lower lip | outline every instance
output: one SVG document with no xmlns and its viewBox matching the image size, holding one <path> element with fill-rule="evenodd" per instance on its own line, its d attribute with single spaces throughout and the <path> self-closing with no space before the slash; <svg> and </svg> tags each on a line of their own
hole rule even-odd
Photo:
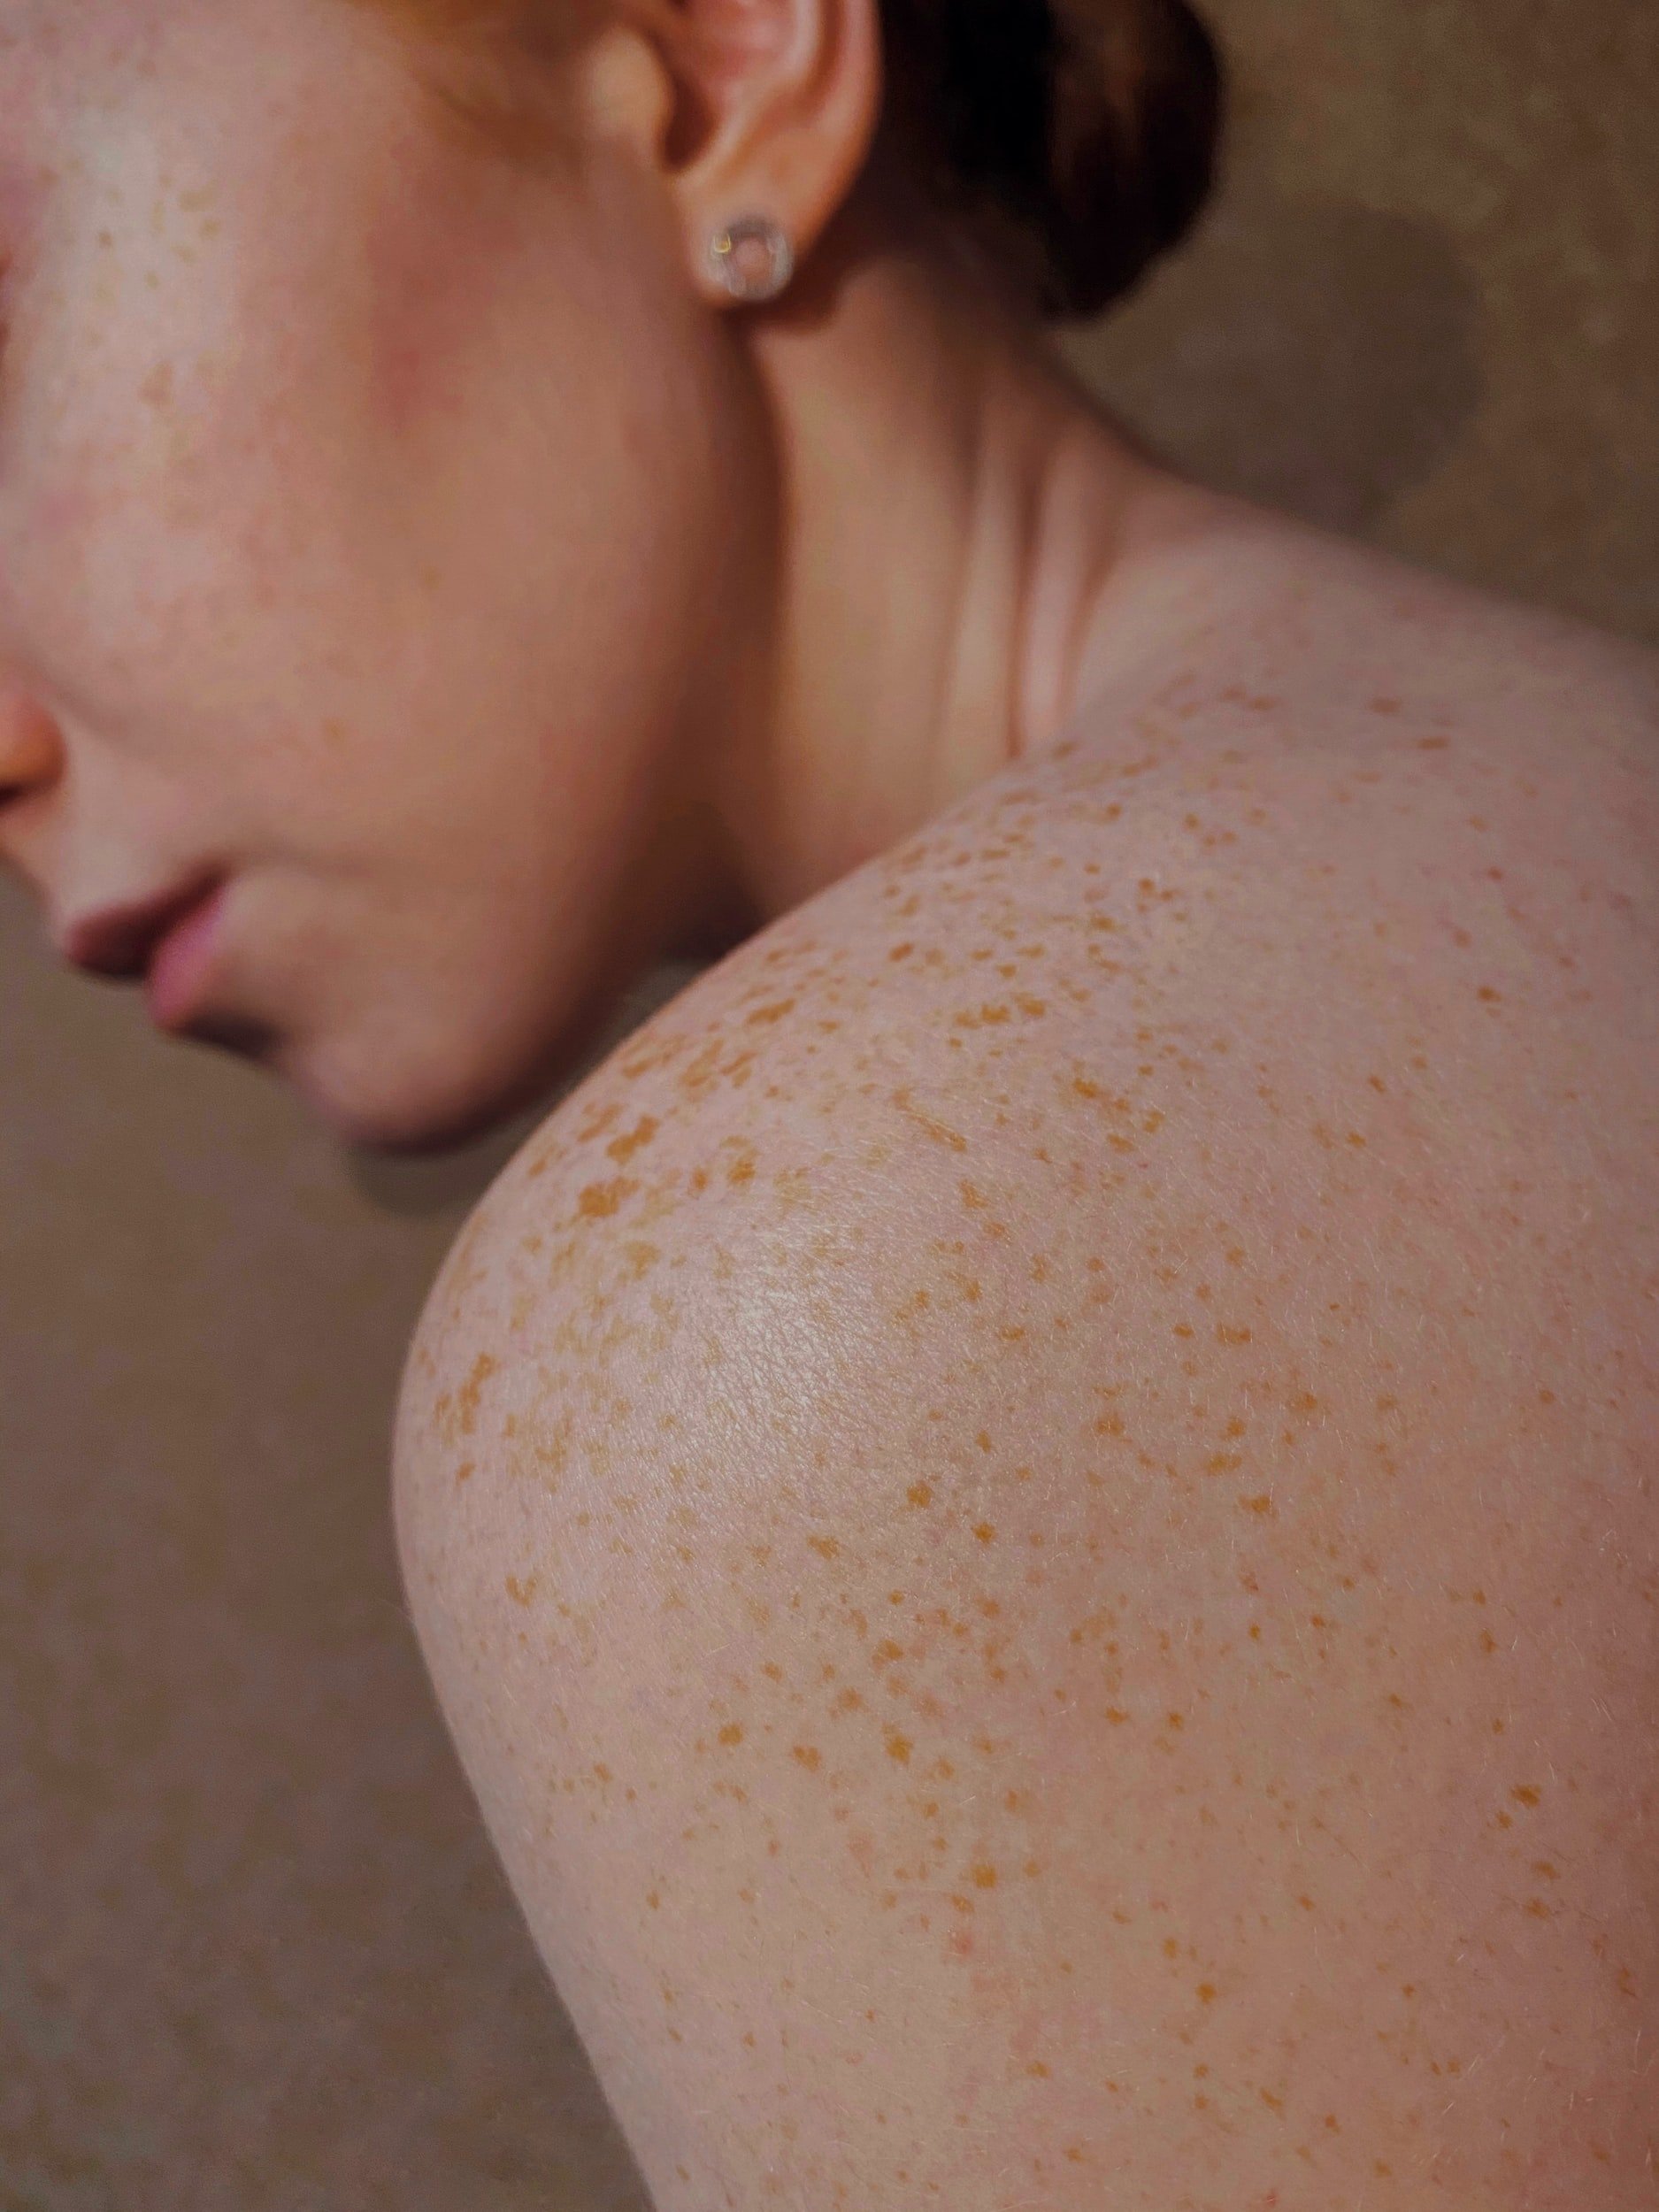
<svg viewBox="0 0 1659 2212">
<path fill-rule="evenodd" d="M 185 1028 L 201 1003 L 219 950 L 229 886 L 224 884 L 182 918 L 157 947 L 148 971 L 145 995 L 150 1017 L 158 1028 L 174 1033 Z"/>
</svg>

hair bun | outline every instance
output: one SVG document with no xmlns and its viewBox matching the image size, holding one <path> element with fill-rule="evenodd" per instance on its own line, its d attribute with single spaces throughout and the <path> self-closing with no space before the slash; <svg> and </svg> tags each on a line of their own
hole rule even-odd
<svg viewBox="0 0 1659 2212">
<path fill-rule="evenodd" d="M 1223 73 L 1217 49 L 1198 14 L 1180 0 L 1054 0 L 1060 52 L 1055 73 L 1049 145 L 1050 246 L 1057 312 L 1089 312 L 1126 292 L 1156 258 L 1185 237 L 1210 196 L 1216 173 L 1223 113 Z"/>
<path fill-rule="evenodd" d="M 991 207 L 1025 235 L 1045 311 L 1056 316 L 1089 315 L 1121 296 L 1191 228 L 1214 183 L 1224 106 L 1224 73 L 1216 44 L 1187 0 L 887 0 L 892 98 L 902 127 L 950 197 Z"/>
</svg>

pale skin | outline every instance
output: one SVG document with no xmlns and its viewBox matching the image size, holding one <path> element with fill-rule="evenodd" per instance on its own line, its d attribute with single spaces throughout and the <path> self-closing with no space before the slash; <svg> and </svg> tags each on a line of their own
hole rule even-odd
<svg viewBox="0 0 1659 2212">
<path fill-rule="evenodd" d="M 0 4 L 9 346 L 0 408 L 0 848 L 58 922 L 209 856 L 234 865 L 234 897 L 204 1041 L 238 1040 L 357 1141 L 433 1146 L 499 1118 L 570 1056 L 618 978 L 656 950 L 735 948 L 565 1101 L 488 1195 L 436 1285 L 399 1406 L 396 1509 L 413 1617 L 485 1819 L 660 2212 L 759 2207 L 1624 2212 L 1659 2202 L 1659 1509 L 1656 1506 L 1659 674 L 1639 650 L 1442 586 L 1176 483 L 1050 368 L 1033 326 L 868 153 L 879 95 L 864 0 L 693 1 L 688 42 L 618 17 L 557 64 L 550 160 L 528 171 L 441 127 L 384 28 L 338 4 Z M 733 311 L 703 268 L 709 227 L 752 205 L 787 225 L 803 264 L 788 303 Z"/>
</svg>

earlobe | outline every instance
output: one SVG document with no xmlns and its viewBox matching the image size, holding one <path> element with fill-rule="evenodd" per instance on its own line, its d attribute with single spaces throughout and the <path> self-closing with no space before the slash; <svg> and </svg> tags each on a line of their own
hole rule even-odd
<svg viewBox="0 0 1659 2212">
<path fill-rule="evenodd" d="M 780 296 L 849 192 L 867 158 L 879 119 L 883 90 L 879 0 L 744 0 L 749 12 L 772 16 L 766 35 L 729 36 L 732 0 L 685 0 L 689 35 L 680 54 L 684 66 L 699 73 L 687 91 L 704 119 L 701 139 L 670 177 L 699 288 L 719 303 L 759 303 Z M 697 17 L 705 9 L 729 34 L 699 40 Z M 712 56 L 706 72 L 698 70 L 698 53 Z"/>
<path fill-rule="evenodd" d="M 802 259 L 840 207 L 864 164 L 877 125 L 883 90 L 879 0 L 682 0 L 673 24 L 655 22 L 656 10 L 616 0 L 616 15 L 585 45 L 579 96 L 583 126 L 595 135 L 628 145 L 672 195 L 697 288 L 714 303 L 764 303 L 787 290 Z"/>
</svg>

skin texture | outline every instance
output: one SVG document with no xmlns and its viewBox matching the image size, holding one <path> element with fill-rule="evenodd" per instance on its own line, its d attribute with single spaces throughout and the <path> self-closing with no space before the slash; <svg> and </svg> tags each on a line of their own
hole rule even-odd
<svg viewBox="0 0 1659 2212">
<path fill-rule="evenodd" d="M 1108 696 L 1075 733 L 761 935 L 660 1014 L 559 1110 L 481 1207 L 438 1285 L 411 1365 L 400 1429 L 399 1523 L 413 1607 L 457 1744 L 534 1932 L 664 2212 L 780 2204 L 1177 2212 L 1450 2207 L 1633 2212 L 1654 2202 L 1659 2009 L 1659 1462 L 1655 785 L 1651 667 L 1328 549 L 1256 540 L 1248 593 L 1206 551 L 1164 578 L 1190 621 L 1187 653 Z"/>
<path fill-rule="evenodd" d="M 377 14 L 320 0 L 273 10 L 255 0 L 81 0 L 63 8 L 0 4 L 6 342 L 0 500 L 0 855 L 37 888 L 52 929 L 213 868 L 231 876 L 227 931 L 197 1038 L 254 1054 L 344 1136 L 366 1145 L 429 1148 L 478 1131 L 533 1098 L 580 1049 L 623 982 L 654 956 L 730 940 L 865 859 L 1064 717 L 1133 501 L 1170 490 L 1090 415 L 983 280 L 932 250 L 898 186 L 847 189 L 868 148 L 878 95 L 869 6 L 789 4 L 735 65 L 714 21 L 695 86 L 623 26 L 567 57 L 539 159 L 513 159 L 456 123 Z M 711 298 L 702 252 L 716 220 L 756 204 L 787 218 L 811 269 L 773 326 Z"/>
<path fill-rule="evenodd" d="M 614 234 L 652 230 L 616 169 L 530 181 L 439 133 L 403 56 L 363 18 L 303 2 L 296 10 L 170 6 L 146 26 L 125 8 L 86 8 L 61 27 L 25 13 L 4 65 L 16 127 L 0 579 L 5 659 L 4 848 L 61 920 L 214 862 L 234 872 L 232 943 L 217 1002 L 226 1018 L 266 1030 L 265 1058 L 351 1136 L 435 1141 L 495 1115 L 566 1048 L 582 1005 L 677 924 L 701 886 L 700 833 L 685 784 L 706 703 L 687 674 L 692 643 L 729 673 L 746 663 L 730 611 L 764 597 L 765 498 L 743 496 L 743 460 L 713 449 L 705 423 L 743 414 L 718 320 L 662 284 L 657 257 L 610 254 Z"/>
<path fill-rule="evenodd" d="M 4 364 L 0 391 L 0 854 L 35 885 L 51 926 L 213 862 L 233 886 L 203 1039 L 254 1053 L 357 1141 L 437 1148 L 534 1094 L 631 969 L 664 949 L 743 941 L 562 1107 L 489 1196 L 438 1283 L 398 1413 L 397 1514 L 415 1620 L 491 1832 L 664 2212 L 733 2205 L 1543 2208 L 1652 2203 L 1655 2001 L 1655 677 L 1649 657 L 1441 588 L 1174 483 L 1083 401 L 977 260 L 928 219 L 877 145 L 872 12 L 853 0 L 694 6 L 683 52 L 619 22 L 561 60 L 533 164 L 453 128 L 381 20 L 334 0 L 0 0 Z M 802 246 L 800 286 L 764 316 L 710 297 L 701 249 L 716 219 L 773 207 Z"/>
</svg>

